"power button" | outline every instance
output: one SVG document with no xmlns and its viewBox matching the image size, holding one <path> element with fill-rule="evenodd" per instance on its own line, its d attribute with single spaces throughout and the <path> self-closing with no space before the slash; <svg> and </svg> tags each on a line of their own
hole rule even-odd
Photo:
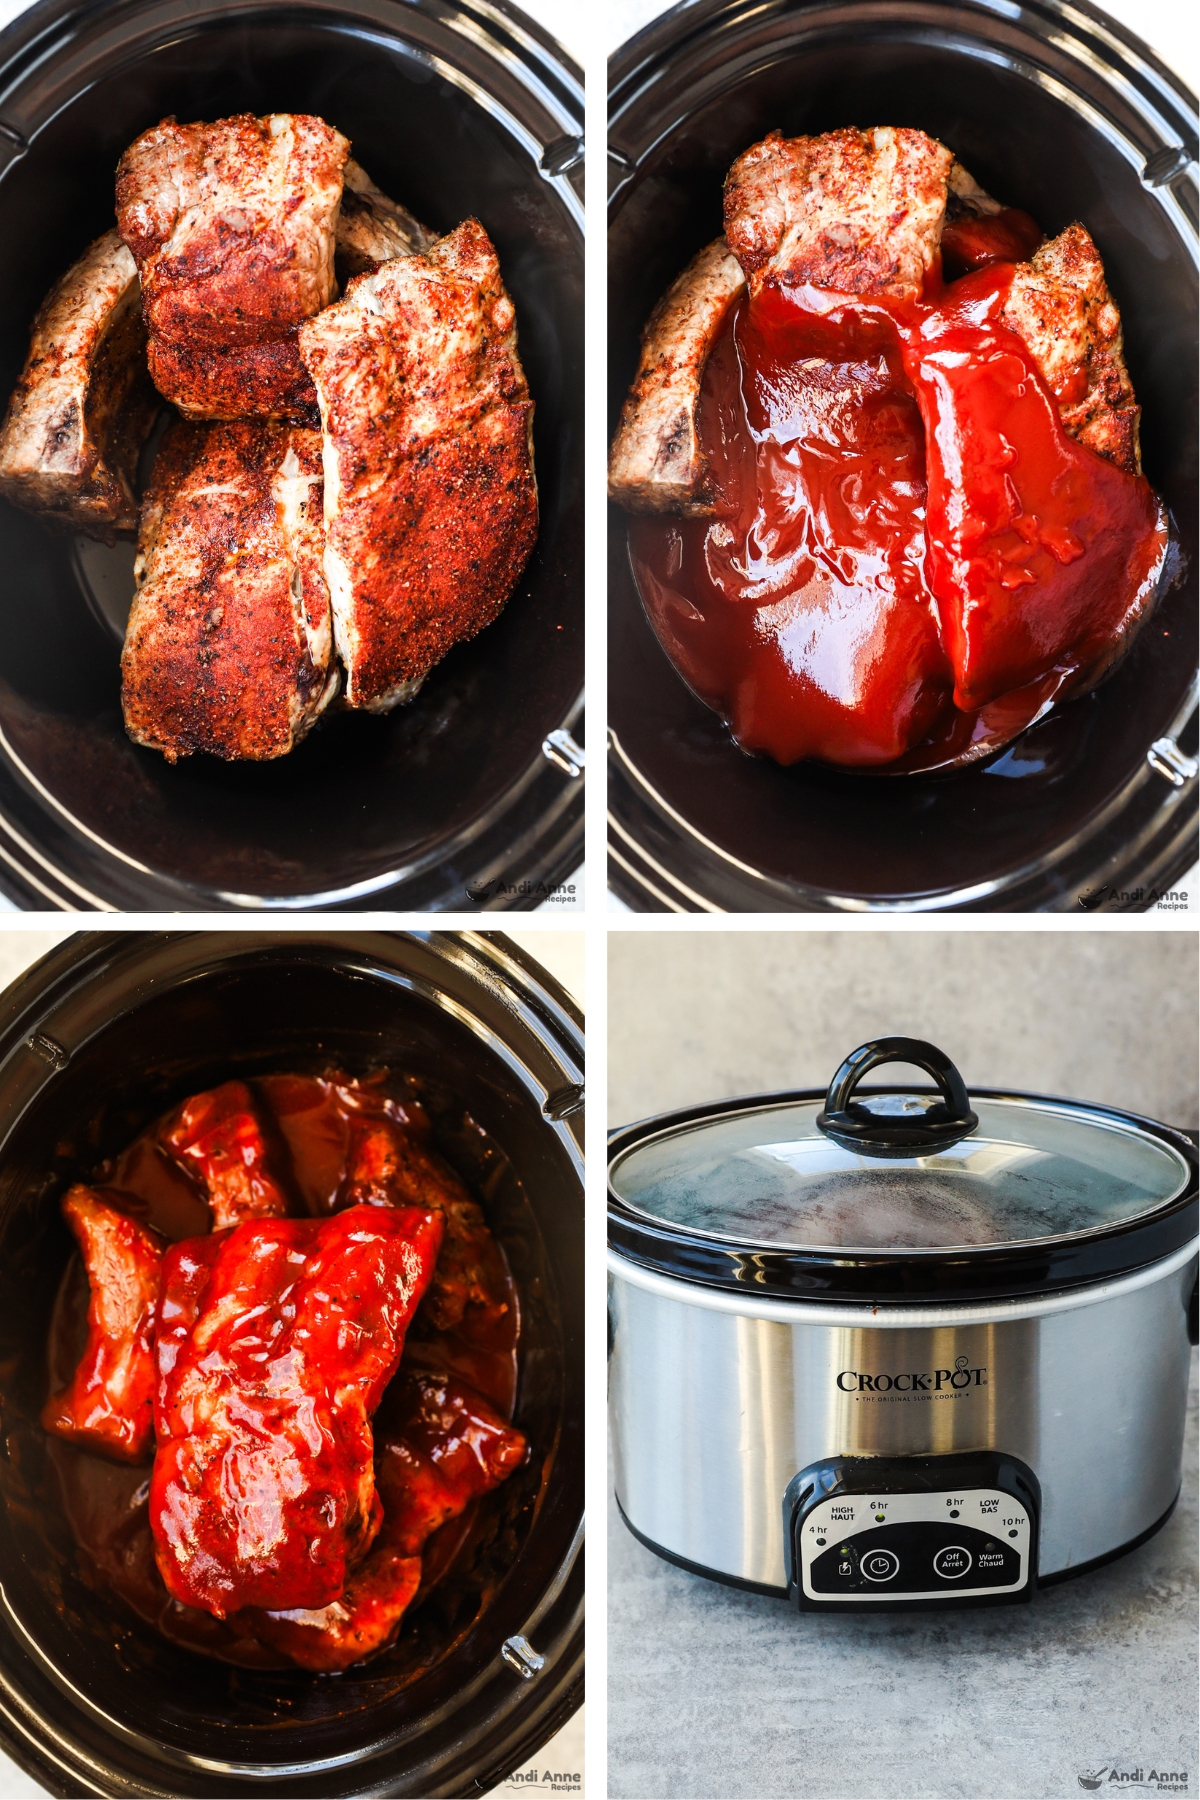
<svg viewBox="0 0 1200 1800">
<path fill-rule="evenodd" d="M 969 1551 L 960 1546 L 948 1546 L 938 1551 L 933 1560 L 933 1567 L 937 1575 L 945 1579 L 957 1579 L 965 1575 L 971 1568 L 973 1559 Z"/>
<path fill-rule="evenodd" d="M 862 1574 L 868 1579 L 874 1582 L 884 1582 L 890 1580 L 897 1574 L 899 1567 L 899 1560 L 892 1551 L 884 1549 L 876 1549 L 862 1558 L 860 1565 Z"/>
</svg>

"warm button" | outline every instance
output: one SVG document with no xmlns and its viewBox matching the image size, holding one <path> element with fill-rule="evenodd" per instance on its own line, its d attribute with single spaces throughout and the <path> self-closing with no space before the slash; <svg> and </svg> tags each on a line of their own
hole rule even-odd
<svg viewBox="0 0 1200 1800">
<path fill-rule="evenodd" d="M 939 1551 L 932 1560 L 935 1573 L 946 1579 L 957 1579 L 966 1574 L 972 1566 L 972 1556 L 965 1548 L 958 1546 L 948 1546 Z"/>
<path fill-rule="evenodd" d="M 889 1550 L 877 1549 L 862 1558 L 860 1566 L 862 1574 L 868 1579 L 874 1582 L 883 1582 L 892 1579 L 898 1571 L 899 1563 L 897 1556 Z"/>
</svg>

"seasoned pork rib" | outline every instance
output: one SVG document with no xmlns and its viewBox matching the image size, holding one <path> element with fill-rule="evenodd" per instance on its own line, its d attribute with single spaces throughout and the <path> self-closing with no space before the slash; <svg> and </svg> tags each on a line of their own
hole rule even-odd
<svg viewBox="0 0 1200 1800">
<path fill-rule="evenodd" d="M 379 1448 L 375 1478 L 385 1517 L 378 1538 L 339 1598 L 323 1609 L 270 1612 L 251 1610 L 230 1620 L 235 1630 L 281 1649 L 300 1666 L 319 1672 L 345 1668 L 385 1645 L 398 1629 L 403 1614 L 419 1590 L 422 1572 L 421 1552 L 432 1533 L 506 1479 L 525 1459 L 526 1440 L 479 1395 L 457 1381 L 436 1375 L 404 1378 L 398 1424 Z"/>
<path fill-rule="evenodd" d="M 29 352 L 0 431 L 0 495 L 25 510 L 42 515 L 48 524 L 114 542 L 117 534 L 136 530 L 137 510 L 133 484 L 138 453 L 160 405 L 146 371 L 146 341 L 136 264 L 115 230 L 97 239 L 47 296 L 33 323 Z"/>
<path fill-rule="evenodd" d="M 498 616 L 523 569 L 537 532 L 537 503 L 531 443 L 532 405 L 515 347 L 515 313 L 502 283 L 495 251 L 482 225 L 469 219 L 423 254 L 397 257 L 350 281 L 343 299 L 300 327 L 300 351 L 317 387 L 324 435 L 326 570 L 337 646 L 346 671 L 348 705 L 381 712 L 410 697 L 426 674 L 454 643 L 473 636 Z"/>
<path fill-rule="evenodd" d="M 360 1205 L 425 1207 L 443 1215 L 445 1238 L 424 1311 L 437 1330 L 454 1330 L 470 1305 L 493 1318 L 506 1309 L 492 1297 L 485 1264 L 491 1239 L 483 1214 L 457 1174 L 433 1149 L 422 1110 L 400 1103 L 370 1083 L 360 1083 L 343 1074 L 326 1077 L 266 1077 L 258 1084 L 292 1152 L 294 1165 L 308 1171 L 308 1180 L 300 1180 L 301 1199 L 310 1211 L 320 1213 Z"/>
<path fill-rule="evenodd" d="M 426 1303 L 430 1321 L 439 1332 L 455 1329 L 469 1306 L 485 1309 L 494 1316 L 496 1310 L 483 1264 L 491 1238 L 483 1213 L 453 1169 L 432 1148 L 423 1135 L 387 1116 L 385 1099 L 374 1101 L 370 1091 L 347 1085 L 338 1090 L 351 1125 L 344 1184 L 338 1198 L 338 1205 L 420 1205 L 438 1211 L 445 1221 L 445 1237 Z"/>
<path fill-rule="evenodd" d="M 1128 473 L 1140 473 L 1139 409 L 1124 361 L 1120 314 L 1108 291 L 1099 254 L 1086 228 L 1076 222 L 1038 250 L 1030 261 L 1017 265 L 1002 315 L 1003 322 L 1027 343 L 1056 402 L 1065 431 L 1101 457 Z"/>
<path fill-rule="evenodd" d="M 254 1217 L 286 1216 L 288 1200 L 272 1167 L 272 1157 L 250 1091 L 242 1081 L 232 1081 L 187 1100 L 158 1130 L 158 1142 L 198 1180 L 208 1202 L 215 1231 Z"/>
<path fill-rule="evenodd" d="M 967 217 L 984 217 L 993 216 L 1004 210 L 1002 204 L 987 193 L 961 163 L 955 160 L 948 171 L 947 188 L 946 220 Z"/>
<path fill-rule="evenodd" d="M 767 278 L 849 294 L 885 294 L 917 299 L 938 248 L 953 154 L 921 131 L 905 128 L 877 127 L 870 130 L 843 129 L 812 138 L 785 139 L 775 132 L 736 159 L 725 182 L 725 229 L 727 241 L 745 271 L 753 294 Z"/>
<path fill-rule="evenodd" d="M 140 1462 L 152 1444 L 155 1373 L 151 1338 L 165 1242 L 158 1234 L 129 1215 L 119 1203 L 123 1197 L 77 1184 L 69 1190 L 62 1203 L 63 1215 L 76 1237 L 90 1283 L 87 1343 L 70 1383 L 46 1402 L 41 1421 L 46 1430 L 98 1454 L 123 1461 Z"/>
<path fill-rule="evenodd" d="M 138 262 L 149 338 L 149 366 L 156 385 L 190 419 L 292 418 L 309 423 L 315 396 L 296 349 L 296 327 L 334 298 L 334 236 L 349 142 L 318 117 L 284 114 L 261 117 L 245 114 L 212 123 L 181 126 L 169 119 L 142 135 L 122 156 L 117 173 L 117 218 L 121 234 Z"/>
<path fill-rule="evenodd" d="M 417 1553 L 433 1530 L 462 1512 L 469 1500 L 496 1487 L 519 1467 L 525 1458 L 526 1442 L 522 1434 L 498 1414 L 482 1396 L 453 1377 L 434 1374 L 407 1375 L 399 1382 L 394 1425 L 389 1428 L 379 1459 L 378 1480 L 389 1535 L 402 1551 Z"/>
<path fill-rule="evenodd" d="M 748 278 L 752 294 L 769 278 L 846 292 L 918 296 L 940 240 L 952 154 L 917 130 L 881 128 L 871 131 L 842 130 L 814 138 L 784 139 L 776 132 L 735 161 L 725 185 L 725 235 L 702 250 L 659 302 L 645 328 L 638 372 L 627 399 L 609 461 L 609 496 L 630 511 L 710 516 L 714 509 L 697 432 L 699 399 L 705 361 L 728 308 Z"/>
<path fill-rule="evenodd" d="M 345 165 L 341 208 L 337 220 L 335 265 L 339 280 L 344 283 L 351 275 L 365 271 L 375 264 L 398 256 L 425 252 L 436 238 L 405 209 L 382 193 L 354 160 L 350 158 Z"/>
<path fill-rule="evenodd" d="M 130 614 L 122 660 L 122 694 L 126 728 L 135 742 L 162 751 L 169 761 L 200 750 L 228 760 L 266 760 L 290 752 L 335 692 L 327 589 L 322 572 L 320 439 L 318 433 L 280 424 L 177 425 L 170 428 L 156 460 L 144 507 L 137 570 L 139 584 Z"/>
<path fill-rule="evenodd" d="M 626 401 L 610 454 L 609 496 L 628 510 L 639 512 L 678 512 L 692 517 L 712 514 L 712 498 L 705 489 L 706 466 L 698 441 L 697 414 L 704 364 L 729 305 L 744 286 L 743 270 L 722 237 L 703 248 L 658 302 L 643 331 L 638 372 Z"/>
<path fill-rule="evenodd" d="M 173 1246 L 165 1260 L 156 1335 L 159 1375 L 155 1404 L 157 1451 L 149 1495 L 158 1567 L 171 1597 L 219 1617 L 252 1605 L 272 1610 L 325 1607 L 343 1593 L 349 1572 L 375 1538 L 383 1515 L 375 1492 L 371 1417 L 399 1364 L 407 1328 L 429 1282 L 442 1236 L 441 1218 L 420 1208 L 353 1208 L 326 1220 L 260 1219 Z"/>
</svg>

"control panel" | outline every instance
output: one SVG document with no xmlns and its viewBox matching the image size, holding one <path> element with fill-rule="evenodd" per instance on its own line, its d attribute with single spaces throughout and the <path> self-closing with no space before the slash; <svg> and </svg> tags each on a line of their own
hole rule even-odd
<svg viewBox="0 0 1200 1800">
<path fill-rule="evenodd" d="M 1039 1491 L 1033 1473 L 1013 1459 L 986 1452 L 939 1457 L 834 1459 L 803 1471 L 789 1486 L 784 1508 L 790 1594 L 801 1610 L 997 1602 L 1027 1599 L 1034 1589 Z"/>
</svg>

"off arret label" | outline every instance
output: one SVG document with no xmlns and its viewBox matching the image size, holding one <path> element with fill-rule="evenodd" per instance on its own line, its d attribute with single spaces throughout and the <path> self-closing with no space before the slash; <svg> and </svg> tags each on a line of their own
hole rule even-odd
<svg viewBox="0 0 1200 1800">
<path fill-rule="evenodd" d="M 905 1394 L 945 1395 L 988 1386 L 987 1366 L 971 1367 L 966 1356 L 955 1358 L 954 1367 L 921 1371 L 869 1372 L 850 1369 L 839 1372 L 836 1379 L 837 1388 L 844 1393 L 860 1395 Z"/>
</svg>

